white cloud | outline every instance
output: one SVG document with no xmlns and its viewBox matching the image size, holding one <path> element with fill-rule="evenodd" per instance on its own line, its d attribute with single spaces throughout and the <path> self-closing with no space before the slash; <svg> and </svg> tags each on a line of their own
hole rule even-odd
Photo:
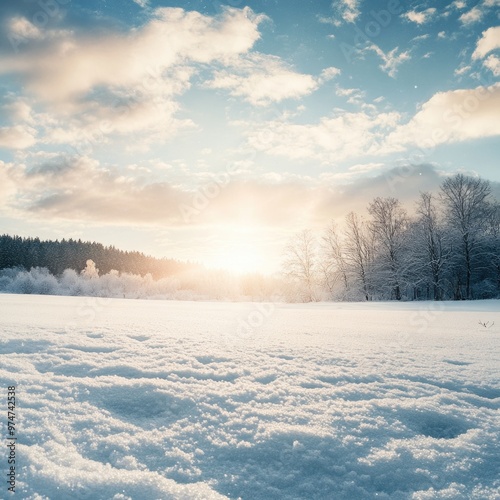
<svg viewBox="0 0 500 500">
<path fill-rule="evenodd" d="M 366 51 L 373 51 L 381 58 L 383 62 L 380 66 L 381 69 L 393 78 L 396 76 L 399 65 L 406 61 L 410 60 L 411 58 L 409 51 L 405 51 L 398 54 L 398 47 L 396 47 L 387 53 L 386 53 L 375 44 L 372 44 L 364 49 Z"/>
<path fill-rule="evenodd" d="M 474 7 L 469 11 L 461 15 L 459 19 L 462 23 L 468 25 L 468 24 L 472 24 L 478 22 L 483 16 L 483 11 L 478 7 Z"/>
<path fill-rule="evenodd" d="M 255 15 L 250 9 L 227 9 L 217 18 L 205 16 L 197 12 L 187 12 L 179 8 L 160 8 L 155 11 L 154 18 L 141 28 L 127 33 L 110 33 L 91 38 L 80 36 L 62 36 L 56 40 L 51 40 L 41 47 L 31 48 L 22 53 L 24 57 L 0 56 L 0 74 L 15 74 L 21 77 L 29 90 L 46 100 L 55 101 L 64 101 L 76 99 L 101 86 L 105 86 L 111 89 L 137 87 L 142 81 L 150 79 L 152 70 L 158 73 L 158 78 L 162 78 L 163 72 L 179 64 L 223 61 L 235 55 L 247 52 L 260 36 L 258 26 L 264 17 Z"/>
<path fill-rule="evenodd" d="M 465 1 L 461 0 L 456 0 L 450 5 L 452 6 L 458 10 L 461 10 L 465 8 L 466 6 L 467 5 Z"/>
<path fill-rule="evenodd" d="M 354 23 L 360 14 L 359 3 L 360 5 L 360 0 L 335 0 L 332 5 L 332 6 L 340 18 L 349 23 Z M 335 26 L 339 26 L 342 22 L 336 18 L 326 18 L 322 17 L 324 18 L 320 18 L 320 22 L 326 22 L 331 24 Z"/>
<path fill-rule="evenodd" d="M 421 107 L 420 111 L 406 124 L 400 126 L 388 136 L 385 145 L 388 151 L 401 151 L 409 145 L 414 145 L 424 148 L 432 148 L 440 144 L 451 143 L 500 135 L 500 122 L 498 118 L 500 111 L 500 83 L 489 87 L 482 87 L 437 93 Z"/>
<path fill-rule="evenodd" d="M 133 0 L 136 4 L 143 8 L 147 7 L 149 4 L 149 0 Z"/>
<path fill-rule="evenodd" d="M 333 67 L 330 67 L 323 69 L 318 80 L 321 84 L 327 81 L 329 81 L 341 74 L 341 70 L 339 68 Z"/>
<path fill-rule="evenodd" d="M 24 149 L 33 146 L 36 142 L 36 130 L 30 127 L 19 125 L 6 127 L 0 127 L 0 148 L 13 149 Z"/>
<path fill-rule="evenodd" d="M 500 26 L 492 27 L 483 32 L 481 37 L 477 42 L 475 50 L 472 55 L 472 59 L 481 59 L 485 57 L 488 53 L 496 49 L 500 48 Z"/>
<path fill-rule="evenodd" d="M 472 59 L 475 60 L 483 59 L 491 52 L 500 48 L 500 26 L 492 27 L 483 32 L 481 37 L 478 41 L 475 49 L 472 55 Z M 492 54 L 483 61 L 483 66 L 491 71 L 496 76 L 500 76 L 500 59 L 495 55 Z"/>
<path fill-rule="evenodd" d="M 318 21 L 323 24 L 329 24 L 335 27 L 339 27 L 342 23 L 340 20 L 334 17 L 330 17 L 318 16 Z M 335 38 L 335 36 L 333 35 L 328 35 L 328 37 Z"/>
<path fill-rule="evenodd" d="M 39 39 L 43 38 L 43 34 L 38 27 L 37 27 L 27 19 L 21 16 L 15 16 L 8 21 L 7 26 L 11 40 L 15 40 L 17 37 L 25 39 Z"/>
<path fill-rule="evenodd" d="M 228 90 L 232 96 L 242 97 L 254 105 L 266 105 L 272 102 L 277 102 L 291 98 L 295 99 L 309 94 L 318 88 L 321 83 L 332 78 L 341 71 L 336 68 L 326 68 L 318 79 L 310 75 L 297 73 L 276 56 L 255 53 L 237 58 L 231 65 L 231 69 L 216 71 L 212 80 L 205 83 L 211 88 Z"/>
<path fill-rule="evenodd" d="M 150 20 L 142 26 L 128 32 L 110 31 L 90 37 L 62 30 L 42 33 L 24 18 L 15 17 L 10 20 L 9 29 L 20 36 L 41 37 L 36 44 L 24 45 L 22 57 L 12 56 L 12 50 L 0 55 L 0 73 L 19 79 L 39 110 L 48 110 L 31 116 L 39 130 L 39 140 L 46 143 L 67 143 L 85 151 L 89 145 L 107 142 L 112 135 L 135 135 L 128 148 L 138 147 L 137 134 L 142 134 L 140 147 L 147 148 L 150 142 L 162 142 L 175 135 L 179 129 L 194 126 L 190 120 L 175 118 L 180 107 L 176 98 L 190 88 L 192 78 L 200 64 L 212 63 L 227 64 L 238 56 L 247 53 L 260 36 L 258 25 L 265 17 L 253 13 L 250 8 L 238 9 L 227 8 L 219 16 L 211 17 L 177 8 L 161 8 L 155 10 Z M 2 145 L 10 147 L 28 147 L 33 144 L 34 135 L 30 129 L 9 127 L 2 129 Z M 301 74 L 302 81 L 287 82 L 290 94 L 297 90 L 312 77 Z M 20 116 L 12 118 L 14 123 L 19 126 Z"/>
<path fill-rule="evenodd" d="M 417 12 L 415 10 L 407 12 L 402 16 L 406 17 L 410 21 L 420 25 L 429 22 L 432 18 L 436 12 L 436 8 L 429 8 L 425 10 Z"/>
<path fill-rule="evenodd" d="M 16 55 L 22 47 L 24 53 L 31 42 L 39 43 L 71 36 L 71 32 L 67 30 L 59 30 L 46 27 L 42 30 L 25 17 L 17 15 L 6 20 L 6 31 L 7 39 L 10 41 L 11 47 Z M 31 43 L 31 50 L 38 50 L 38 47 Z"/>
<path fill-rule="evenodd" d="M 351 104 L 361 106 L 362 108 L 368 106 L 364 101 L 367 93 L 358 88 L 348 88 L 336 87 L 336 94 L 337 96 L 346 98 L 348 103 Z"/>
<path fill-rule="evenodd" d="M 466 66 L 462 66 L 455 70 L 454 73 L 456 76 L 460 76 L 465 74 L 471 70 L 471 66 L 467 65 Z"/>
<path fill-rule="evenodd" d="M 500 58 L 494 55 L 490 55 L 484 62 L 483 65 L 491 71 L 494 75 L 496 77 L 500 76 Z"/>
<path fill-rule="evenodd" d="M 461 15 L 459 19 L 462 23 L 466 25 L 473 24 L 480 21 L 493 7 L 500 6 L 500 0 L 484 0 L 479 3 L 470 10 Z"/>
<path fill-rule="evenodd" d="M 431 36 L 428 34 L 425 34 L 417 36 L 412 39 L 413 42 L 417 42 L 425 40 L 429 38 Z"/>
<path fill-rule="evenodd" d="M 33 124 L 34 122 L 31 106 L 24 100 L 18 99 L 2 106 L 2 115 L 6 117 L 10 121 L 17 123 L 21 122 L 26 123 Z"/>
<path fill-rule="evenodd" d="M 335 163 L 344 159 L 360 157 L 369 154 L 376 154 L 379 144 L 386 133 L 394 128 L 398 122 L 400 117 L 398 113 L 351 113 L 338 111 L 337 116 L 330 118 L 324 117 L 316 124 L 296 124 L 285 121 L 273 121 L 262 124 L 246 123 L 246 133 L 249 145 L 259 151 L 264 151 L 271 155 L 287 157 L 293 159 L 318 160 L 324 163 Z"/>
</svg>

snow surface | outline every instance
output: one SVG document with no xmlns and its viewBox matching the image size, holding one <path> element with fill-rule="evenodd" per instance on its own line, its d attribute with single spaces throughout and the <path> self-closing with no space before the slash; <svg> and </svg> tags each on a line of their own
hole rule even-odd
<svg viewBox="0 0 500 500">
<path fill-rule="evenodd" d="M 0 294 L 0 386 L 17 385 L 19 430 L 17 498 L 30 499 L 337 499 L 500 499 L 499 345 L 500 341 L 500 301 L 437 304 L 433 303 L 313 304 L 307 305 L 154 301 Z M 2 480 L 0 498 L 7 498 L 7 484 Z M 479 322 L 496 322 L 488 329 Z M 7 434 L 3 417 L 1 433 Z"/>
</svg>

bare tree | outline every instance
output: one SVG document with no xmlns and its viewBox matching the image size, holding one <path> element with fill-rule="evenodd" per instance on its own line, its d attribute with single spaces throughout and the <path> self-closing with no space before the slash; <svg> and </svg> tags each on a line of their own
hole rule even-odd
<svg viewBox="0 0 500 500">
<path fill-rule="evenodd" d="M 475 270 L 479 253 L 479 236 L 485 225 L 490 207 L 488 203 L 488 199 L 491 191 L 489 182 L 478 178 L 458 174 L 445 180 L 441 187 L 441 198 L 445 206 L 447 219 L 452 229 L 458 233 L 460 241 L 462 263 L 465 273 L 465 295 L 468 300 L 473 298 L 472 284 L 473 274 Z"/>
<path fill-rule="evenodd" d="M 373 247 L 369 232 L 364 221 L 356 214 L 352 212 L 346 216 L 345 227 L 346 253 L 346 261 L 353 275 L 354 281 L 359 285 L 366 300 L 370 300 L 371 296 L 370 276 L 373 259 Z"/>
<path fill-rule="evenodd" d="M 486 229 L 485 227 L 487 242 L 487 252 L 486 259 L 491 270 L 491 275 L 496 280 L 496 293 L 500 294 L 500 202 L 495 200 L 491 205 L 486 220 Z"/>
<path fill-rule="evenodd" d="M 389 278 L 396 300 L 401 300 L 402 296 L 401 291 L 402 273 L 403 267 L 402 256 L 405 232 L 409 222 L 407 214 L 397 199 L 393 198 L 383 198 L 377 197 L 369 206 L 368 210 L 372 218 L 370 224 L 370 228 L 373 232 L 376 241 L 381 251 L 380 255 L 382 264 L 388 271 Z"/>
<path fill-rule="evenodd" d="M 348 281 L 348 267 L 343 246 L 341 240 L 336 223 L 332 221 L 325 231 L 322 237 L 321 244 L 322 257 L 320 263 L 320 267 L 325 287 L 327 288 L 332 297 L 339 282 L 341 282 L 344 296 L 347 294 L 349 288 Z"/>
<path fill-rule="evenodd" d="M 285 256 L 282 267 L 286 278 L 299 286 L 303 300 L 307 302 L 316 301 L 315 289 L 317 270 L 317 264 L 316 260 L 317 256 L 316 241 L 310 230 L 303 230 L 293 236 L 285 251 Z"/>
<path fill-rule="evenodd" d="M 432 193 L 425 192 L 420 194 L 420 198 L 417 203 L 417 222 L 422 238 L 421 242 L 423 246 L 424 259 L 422 269 L 430 278 L 433 294 L 433 298 L 438 301 L 443 299 L 443 289 L 444 271 L 448 254 L 448 250 L 445 244 L 445 236 L 444 229 L 439 220 L 438 213 Z"/>
</svg>

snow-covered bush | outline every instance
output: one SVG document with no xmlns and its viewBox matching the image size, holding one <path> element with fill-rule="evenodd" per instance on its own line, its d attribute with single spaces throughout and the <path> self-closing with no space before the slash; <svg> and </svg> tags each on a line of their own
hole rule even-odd
<svg viewBox="0 0 500 500">
<path fill-rule="evenodd" d="M 150 273 L 143 276 L 111 270 L 108 274 L 99 275 L 96 265 L 93 261 L 89 260 L 84 270 L 79 273 L 72 269 L 67 269 L 58 277 L 54 276 L 45 268 L 33 268 L 29 271 L 20 268 L 0 270 L 0 292 L 8 293 L 54 295 L 149 299 L 204 300 L 253 300 L 257 298 L 261 300 L 271 297 L 271 292 L 261 287 L 255 287 L 255 293 L 259 293 L 258 297 L 244 295 L 243 290 L 242 279 L 225 272 L 209 271 L 191 272 L 161 279 L 155 281 Z M 276 294 L 275 287 L 272 291 L 273 298 Z"/>
</svg>

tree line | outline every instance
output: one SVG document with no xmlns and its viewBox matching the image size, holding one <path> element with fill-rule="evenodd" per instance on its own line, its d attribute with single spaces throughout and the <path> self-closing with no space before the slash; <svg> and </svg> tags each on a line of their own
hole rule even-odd
<svg viewBox="0 0 500 500">
<path fill-rule="evenodd" d="M 89 259 L 97 263 L 100 274 L 106 274 L 113 270 L 121 272 L 144 276 L 150 274 L 157 280 L 183 272 L 199 268 L 197 264 L 164 258 L 159 259 L 134 251 L 130 252 L 120 250 L 112 246 L 105 246 L 100 243 L 69 239 L 43 241 L 38 238 L 27 238 L 5 235 L 0 236 L 0 269 L 11 268 L 22 268 L 28 270 L 32 268 L 46 268 L 55 276 L 61 275 L 67 268 L 79 271 L 84 269 Z"/>
<path fill-rule="evenodd" d="M 311 301 L 327 298 L 331 300 L 467 300 L 500 297 L 500 203 L 492 196 L 491 185 L 487 180 L 460 174 L 444 179 L 437 193 L 421 192 L 415 207 L 415 211 L 411 216 L 396 197 L 376 198 L 368 205 L 366 216 L 352 212 L 346 215 L 343 227 L 333 221 L 319 237 L 307 229 L 295 235 L 285 250 L 283 272 L 294 300 Z"/>
</svg>

